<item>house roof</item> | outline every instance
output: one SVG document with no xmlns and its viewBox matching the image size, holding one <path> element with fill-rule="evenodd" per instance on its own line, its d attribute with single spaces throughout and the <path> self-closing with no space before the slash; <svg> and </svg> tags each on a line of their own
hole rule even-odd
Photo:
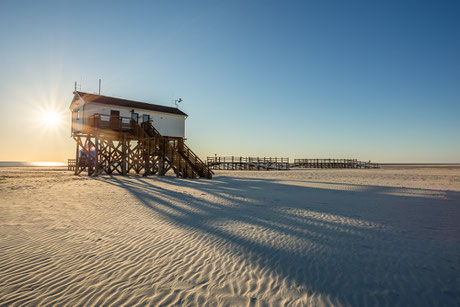
<svg viewBox="0 0 460 307">
<path fill-rule="evenodd" d="M 112 97 L 87 93 L 83 92 L 77 91 L 74 93 L 79 95 L 85 102 L 87 104 L 95 103 L 125 107 L 140 109 L 149 110 L 166 113 L 188 116 L 188 115 L 177 108 L 159 105 L 152 104 L 144 102 L 135 101 Z"/>
</svg>

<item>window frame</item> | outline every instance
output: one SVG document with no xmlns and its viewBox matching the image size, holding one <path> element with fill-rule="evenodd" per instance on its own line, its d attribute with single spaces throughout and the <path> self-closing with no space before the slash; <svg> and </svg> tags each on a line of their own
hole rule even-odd
<svg viewBox="0 0 460 307">
<path fill-rule="evenodd" d="M 135 112 L 132 112 L 131 115 L 131 119 L 135 120 L 136 123 L 140 122 L 139 121 L 139 113 Z M 136 118 L 134 118 L 134 115 L 136 115 Z"/>
</svg>

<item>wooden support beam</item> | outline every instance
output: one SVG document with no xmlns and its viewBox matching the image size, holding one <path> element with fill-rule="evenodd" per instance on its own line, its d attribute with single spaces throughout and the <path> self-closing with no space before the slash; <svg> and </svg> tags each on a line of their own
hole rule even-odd
<svg viewBox="0 0 460 307">
<path fill-rule="evenodd" d="M 94 174 L 93 172 L 92 176 L 98 176 L 99 174 L 99 167 L 100 169 L 99 162 L 99 137 L 96 133 L 95 140 L 95 162 L 94 160 L 95 169 Z"/>
<path fill-rule="evenodd" d="M 76 141 L 76 162 L 75 171 L 75 175 L 78 175 L 80 173 L 79 168 L 80 163 L 79 162 L 79 149 L 80 137 L 77 137 L 78 139 L 79 140 L 75 139 Z"/>
<path fill-rule="evenodd" d="M 123 135 L 121 142 L 122 142 L 122 162 L 121 166 L 122 170 L 122 174 L 123 176 L 127 175 L 127 166 L 126 168 L 127 160 L 127 156 L 126 151 L 127 147 L 126 140 L 126 135 L 124 132 Z"/>
<path fill-rule="evenodd" d="M 149 150 L 148 141 L 144 139 L 142 142 L 143 142 L 143 150 L 142 150 L 144 165 L 144 172 L 143 176 L 147 176 L 150 175 L 150 171 L 149 154 Z"/>
</svg>

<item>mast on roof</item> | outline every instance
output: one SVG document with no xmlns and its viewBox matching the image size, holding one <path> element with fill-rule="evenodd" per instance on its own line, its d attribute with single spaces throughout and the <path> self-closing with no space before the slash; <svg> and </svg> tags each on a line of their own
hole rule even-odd
<svg viewBox="0 0 460 307">
<path fill-rule="evenodd" d="M 79 85 L 76 80 L 74 83 L 74 91 L 80 90 L 81 92 L 81 82 Z"/>
<path fill-rule="evenodd" d="M 176 109 L 177 108 L 179 107 L 179 103 L 181 103 L 183 101 L 182 98 L 178 98 L 177 100 L 175 100 Z"/>
</svg>

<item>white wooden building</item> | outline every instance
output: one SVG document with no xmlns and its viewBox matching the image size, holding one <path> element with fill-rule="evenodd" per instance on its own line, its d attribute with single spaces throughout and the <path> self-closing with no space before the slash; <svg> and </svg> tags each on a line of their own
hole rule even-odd
<svg viewBox="0 0 460 307">
<path fill-rule="evenodd" d="M 124 122 L 133 119 L 139 123 L 150 121 L 160 134 L 169 138 L 185 138 L 185 120 L 188 115 L 177 108 L 123 99 L 75 91 L 73 99 L 69 108 L 72 113 L 72 134 L 84 132 L 87 127 L 90 116 L 100 113 L 102 117 L 107 116 L 107 120 L 115 118 L 119 118 Z"/>
</svg>

